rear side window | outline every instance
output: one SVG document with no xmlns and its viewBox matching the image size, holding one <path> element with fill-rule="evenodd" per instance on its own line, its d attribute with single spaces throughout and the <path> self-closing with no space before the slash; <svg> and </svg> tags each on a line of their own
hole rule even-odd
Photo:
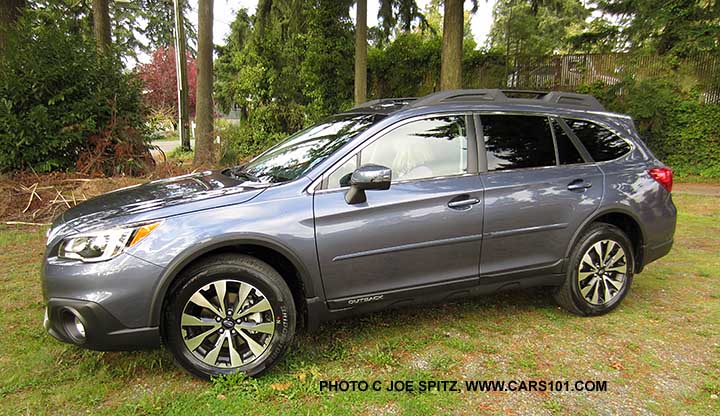
<svg viewBox="0 0 720 416">
<path fill-rule="evenodd" d="M 600 162 L 616 159 L 626 154 L 631 150 L 631 146 L 623 139 L 614 133 L 607 129 L 594 123 L 582 120 L 565 119 L 565 121 L 579 139 L 595 161 Z"/>
<path fill-rule="evenodd" d="M 488 165 L 488 171 L 530 168 L 556 165 L 554 146 L 548 118 L 540 116 L 508 115 L 482 115 L 481 119 Z"/>
<path fill-rule="evenodd" d="M 552 124 L 555 135 L 557 145 L 559 162 L 560 165 L 566 165 L 571 164 L 584 163 L 584 161 L 578 150 L 570 138 L 556 120 L 553 119 Z"/>
</svg>

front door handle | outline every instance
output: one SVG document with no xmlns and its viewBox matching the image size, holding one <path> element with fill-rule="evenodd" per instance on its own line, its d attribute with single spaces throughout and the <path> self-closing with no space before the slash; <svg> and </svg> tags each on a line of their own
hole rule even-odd
<svg viewBox="0 0 720 416">
<path fill-rule="evenodd" d="M 583 191 L 587 189 L 592 187 L 592 183 L 586 182 L 581 179 L 578 179 L 568 184 L 567 189 L 573 191 Z"/>
<path fill-rule="evenodd" d="M 462 208 L 471 206 L 476 204 L 480 202 L 480 200 L 476 198 L 465 198 L 467 199 L 453 200 L 448 203 L 448 207 L 454 209 Z"/>
</svg>

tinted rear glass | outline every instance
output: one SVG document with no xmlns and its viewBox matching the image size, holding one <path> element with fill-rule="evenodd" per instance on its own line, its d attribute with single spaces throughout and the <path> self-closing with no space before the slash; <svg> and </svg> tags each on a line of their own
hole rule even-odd
<svg viewBox="0 0 720 416">
<path fill-rule="evenodd" d="M 483 115 L 481 118 L 489 171 L 552 166 L 556 165 L 553 141 L 547 117 L 537 116 L 509 115 Z"/>
<path fill-rule="evenodd" d="M 579 152 L 568 135 L 566 134 L 564 130 L 555 119 L 552 123 L 555 135 L 558 151 L 558 156 L 560 165 L 583 163 L 584 161 Z"/>
<path fill-rule="evenodd" d="M 582 120 L 565 119 L 566 122 L 588 151 L 593 159 L 598 162 L 616 159 L 631 151 L 631 146 L 623 139 L 609 130 L 594 123 Z"/>
</svg>

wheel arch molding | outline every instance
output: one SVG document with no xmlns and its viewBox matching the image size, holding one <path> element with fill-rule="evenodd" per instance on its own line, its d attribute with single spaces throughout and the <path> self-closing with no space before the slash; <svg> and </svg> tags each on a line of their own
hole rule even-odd
<svg viewBox="0 0 720 416">
<path fill-rule="evenodd" d="M 302 315 L 306 298 L 311 298 L 319 295 L 316 283 L 300 258 L 294 251 L 272 238 L 264 235 L 246 234 L 228 235 L 214 239 L 206 243 L 192 246 L 176 257 L 167 267 L 155 288 L 152 300 L 148 325 L 153 326 L 160 325 L 165 300 L 173 284 L 184 269 L 194 262 L 211 255 L 226 252 L 234 252 L 241 254 L 254 255 L 253 248 L 258 249 L 265 253 L 273 253 L 290 265 L 297 276 L 296 282 L 288 281 L 286 274 L 289 270 L 283 270 L 284 266 L 269 262 L 261 256 L 256 256 L 267 262 L 283 276 L 294 295 L 299 314 Z"/>
<path fill-rule="evenodd" d="M 605 222 L 618 227 L 625 233 L 630 241 L 633 245 L 634 269 L 634 273 L 641 273 L 643 266 L 643 258 L 646 232 L 638 216 L 625 206 L 611 206 L 599 209 L 586 219 L 577 229 L 574 233 L 565 251 L 565 259 L 569 258 L 573 248 L 591 224 L 598 222 Z M 622 226 L 616 222 L 623 218 L 625 222 Z M 565 269 L 569 263 L 565 260 Z"/>
</svg>

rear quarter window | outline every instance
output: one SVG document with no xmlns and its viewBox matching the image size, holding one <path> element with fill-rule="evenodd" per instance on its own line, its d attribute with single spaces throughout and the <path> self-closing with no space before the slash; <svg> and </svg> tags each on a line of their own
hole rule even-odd
<svg viewBox="0 0 720 416">
<path fill-rule="evenodd" d="M 613 160 L 618 158 L 628 153 L 631 149 L 631 145 L 625 140 L 611 131 L 597 124 L 584 120 L 568 119 L 564 119 L 567 124 L 582 143 L 592 157 L 594 161 L 599 162 Z"/>
</svg>

